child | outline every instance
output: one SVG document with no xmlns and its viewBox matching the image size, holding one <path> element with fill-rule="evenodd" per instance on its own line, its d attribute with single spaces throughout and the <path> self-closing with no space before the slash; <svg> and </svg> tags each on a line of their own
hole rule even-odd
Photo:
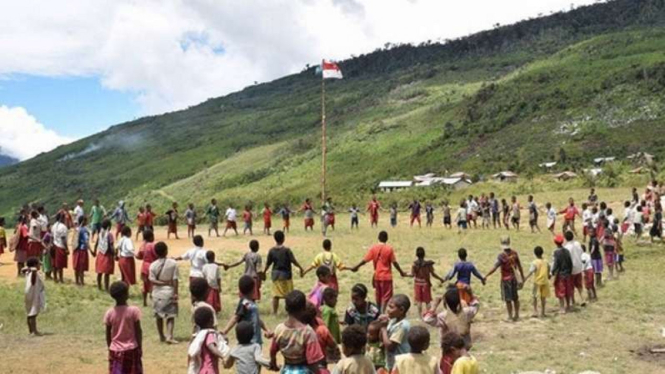
<svg viewBox="0 0 665 374">
<path fill-rule="evenodd" d="M 51 229 L 53 240 L 53 244 L 55 248 L 52 258 L 54 271 L 54 279 L 57 284 L 58 281 L 63 284 L 63 269 L 67 268 L 67 259 L 69 252 L 67 240 L 68 233 L 68 229 L 65 223 L 68 216 L 59 213 L 56 217 L 56 221 Z"/>
<path fill-rule="evenodd" d="M 321 317 L 331 333 L 336 344 L 339 344 L 341 340 L 339 318 L 335 308 L 338 300 L 338 292 L 331 288 L 326 288 L 323 292 L 323 303 L 320 309 L 321 311 Z"/>
<path fill-rule="evenodd" d="M 442 369 L 442 374 L 479 374 L 480 372 L 478 364 L 474 356 L 469 355 L 463 340 L 460 335 L 454 332 L 448 332 L 442 339 L 442 349 L 445 355 L 449 355 L 454 363 L 448 371 Z"/>
<path fill-rule="evenodd" d="M 337 345 L 330 331 L 322 319 L 316 317 L 319 311 L 311 302 L 308 302 L 305 310 L 299 318 L 301 322 L 312 327 L 316 333 L 318 342 L 321 350 L 324 354 L 325 358 L 320 361 L 317 365 L 319 369 L 318 373 L 327 372 L 327 363 L 335 363 L 339 361 L 341 354 Z"/>
<path fill-rule="evenodd" d="M 624 270 L 623 264 L 624 260 L 624 249 L 622 239 L 619 235 L 615 235 L 614 237 L 616 244 L 616 264 L 617 272 L 623 272 Z"/>
<path fill-rule="evenodd" d="M 611 230 L 606 230 L 604 237 L 600 239 L 600 244 L 603 249 L 605 260 L 605 264 L 608 268 L 609 272 L 608 280 L 614 279 L 615 259 L 616 245 L 616 241 L 612 234 Z"/>
<path fill-rule="evenodd" d="M 533 295 L 533 304 L 534 314 L 531 316 L 535 318 L 539 316 L 544 318 L 546 315 L 546 303 L 547 299 L 550 295 L 549 280 L 550 266 L 543 258 L 543 248 L 537 245 L 534 249 L 534 254 L 536 258 L 532 263 L 530 268 L 529 273 L 525 279 L 525 281 L 529 279 L 534 274 Z M 538 312 L 538 298 L 541 302 L 541 310 L 540 315 Z"/>
<path fill-rule="evenodd" d="M 564 238 L 560 233 L 554 238 L 554 242 L 557 247 L 553 254 L 554 260 L 550 275 L 555 277 L 554 283 L 556 296 L 559 300 L 560 309 L 560 313 L 565 314 L 570 310 L 574 293 L 574 287 L 572 275 L 573 263 L 571 256 L 570 251 L 563 247 Z"/>
<path fill-rule="evenodd" d="M 226 222 L 226 226 L 222 235 L 224 237 L 225 237 L 228 230 L 231 229 L 234 231 L 236 236 L 238 236 L 237 225 L 237 210 L 232 206 L 230 204 L 225 213 Z"/>
<path fill-rule="evenodd" d="M 503 217 L 503 224 L 507 231 L 508 229 L 509 231 L 510 211 L 510 207 L 507 202 L 506 199 L 502 199 L 501 201 Z"/>
<path fill-rule="evenodd" d="M 458 228 L 458 234 L 461 234 L 462 230 L 466 231 L 468 222 L 467 221 L 467 214 L 466 203 L 463 199 L 462 201 L 456 215 L 456 221 Z"/>
<path fill-rule="evenodd" d="M 253 298 L 254 286 L 254 278 L 244 274 L 238 281 L 238 286 L 240 295 L 240 299 L 238 303 L 234 314 L 229 321 L 226 326 L 222 331 L 222 334 L 227 335 L 234 325 L 241 323 L 250 323 L 252 330 L 251 343 L 261 345 L 263 344 L 261 332 L 265 332 L 266 337 L 271 337 L 272 333 L 260 318 L 258 306 Z"/>
<path fill-rule="evenodd" d="M 139 235 L 143 233 L 145 229 L 145 224 L 146 218 L 145 209 L 143 206 L 139 206 L 139 211 L 136 217 L 137 227 L 136 235 L 135 240 L 139 240 Z"/>
<path fill-rule="evenodd" d="M 425 207 L 426 215 L 426 223 L 427 227 L 432 227 L 432 226 L 434 219 L 434 209 L 433 205 L 429 202 L 427 202 Z"/>
<path fill-rule="evenodd" d="M 390 223 L 392 228 L 396 227 L 397 223 L 397 213 L 398 215 L 397 205 L 398 204 L 394 203 L 390 206 Z"/>
<path fill-rule="evenodd" d="M 483 229 L 489 229 L 490 227 L 491 214 L 491 210 L 489 202 L 483 195 L 480 206 L 481 210 L 482 218 L 481 225 Z"/>
<path fill-rule="evenodd" d="M 219 266 L 215 262 L 215 253 L 212 251 L 207 251 L 206 256 L 207 264 L 204 265 L 202 269 L 203 274 L 209 286 L 206 298 L 206 303 L 212 306 L 216 313 L 221 312 L 221 301 L 220 297 L 221 283 L 219 270 Z"/>
<path fill-rule="evenodd" d="M 200 308 L 194 312 L 193 317 L 198 331 L 192 340 L 188 349 L 188 373 L 207 374 L 212 374 L 219 373 L 219 359 L 223 360 L 224 366 L 228 366 L 227 361 L 231 350 L 215 329 L 214 322 L 215 321 L 214 314 L 210 309 L 204 308 Z"/>
<path fill-rule="evenodd" d="M 25 308 L 27 316 L 27 322 L 29 329 L 29 334 L 33 336 L 41 336 L 37 329 L 37 317 L 39 313 L 46 309 L 45 289 L 43 281 L 39 273 L 40 265 L 39 260 L 35 257 L 29 257 L 26 262 L 27 268 L 23 270 L 26 278 L 25 289 Z"/>
<path fill-rule="evenodd" d="M 156 260 L 157 256 L 154 250 L 154 233 L 150 230 L 145 229 L 143 233 L 143 238 L 144 240 L 138 252 L 135 257 L 137 259 L 142 260 L 141 273 L 141 278 L 143 285 L 142 293 L 143 297 L 143 307 L 147 306 L 147 297 L 152 291 L 152 286 L 149 277 L 149 270 L 152 262 Z"/>
<path fill-rule="evenodd" d="M 87 216 L 82 216 L 79 221 L 79 226 L 73 235 L 78 235 L 77 245 L 74 249 L 72 258 L 74 271 L 75 271 L 75 281 L 77 285 L 84 286 L 84 278 L 85 272 L 89 270 L 89 250 L 92 254 L 90 247 L 90 233 L 87 227 Z"/>
<path fill-rule="evenodd" d="M 377 374 L 388 374 L 386 367 L 386 357 L 384 348 L 381 341 L 381 332 L 383 323 L 377 320 L 370 323 L 367 329 L 367 342 L 366 355 L 373 364 Z"/>
<path fill-rule="evenodd" d="M 633 225 L 635 237 L 635 240 L 637 240 L 641 237 L 643 230 L 643 207 L 639 204 L 635 209 L 635 211 L 633 215 Z"/>
<path fill-rule="evenodd" d="M 443 224 L 446 228 L 450 229 L 452 228 L 451 221 L 451 209 L 447 200 L 443 204 Z"/>
<path fill-rule="evenodd" d="M 432 297 L 431 292 L 431 277 L 434 277 L 443 283 L 445 280 L 436 274 L 433 267 L 434 262 L 425 260 L 425 251 L 423 247 L 418 247 L 416 250 L 416 255 L 417 259 L 413 264 L 410 276 L 414 277 L 414 297 L 418 310 L 418 315 L 422 318 L 422 304 L 424 303 L 428 310 L 431 306 Z"/>
<path fill-rule="evenodd" d="M 167 239 L 170 239 L 170 235 L 174 233 L 175 239 L 179 239 L 177 231 L 177 221 L 179 216 L 178 213 L 178 206 L 177 202 L 172 202 L 172 208 L 165 213 L 167 218 L 168 227 L 167 228 Z"/>
<path fill-rule="evenodd" d="M 407 338 L 411 349 L 410 353 L 400 355 L 396 359 L 395 367 L 391 374 L 430 373 L 437 373 L 439 368 L 436 357 L 433 357 L 426 353 L 430 343 L 430 335 L 427 329 L 422 326 L 414 326 L 409 330 Z"/>
<path fill-rule="evenodd" d="M 231 349 L 229 357 L 224 364 L 224 368 L 230 368 L 235 364 L 237 374 L 259 374 L 262 366 L 268 368 L 270 365 L 270 361 L 262 356 L 262 349 L 260 345 L 253 341 L 254 335 L 254 328 L 250 322 L 246 321 L 241 321 L 237 325 L 235 329 L 238 345 Z"/>
<path fill-rule="evenodd" d="M 594 269 L 592 263 L 591 257 L 587 251 L 586 246 L 582 245 L 583 252 L 581 257 L 584 268 L 584 277 L 585 287 L 587 291 L 588 300 L 593 301 L 597 300 L 597 296 L 595 286 L 594 273 Z"/>
<path fill-rule="evenodd" d="M 145 211 L 145 229 L 150 230 L 154 232 L 154 220 L 156 216 L 156 215 L 152 210 L 152 208 L 150 204 L 146 204 Z"/>
<path fill-rule="evenodd" d="M 502 252 L 498 255 L 494 268 L 485 276 L 485 280 L 498 269 L 501 268 L 501 292 L 502 298 L 506 305 L 508 320 L 517 321 L 519 318 L 519 311 L 520 307 L 518 290 L 520 290 L 524 282 L 524 275 L 518 253 L 511 248 L 509 236 L 504 236 L 501 239 Z M 517 281 L 516 270 L 520 272 L 521 282 Z"/>
<path fill-rule="evenodd" d="M 550 202 L 549 201 L 546 205 L 547 227 L 547 229 L 552 233 L 550 234 L 555 235 L 555 229 L 556 217 L 557 213 Z"/>
<path fill-rule="evenodd" d="M 290 219 L 291 211 L 288 206 L 289 205 L 285 205 L 280 209 L 279 214 L 281 215 L 283 222 L 283 228 L 282 230 L 287 233 L 289 232 L 290 226 Z"/>
<path fill-rule="evenodd" d="M 602 287 L 603 261 L 602 254 L 600 248 L 600 242 L 597 237 L 595 229 L 591 229 L 589 232 L 589 250 L 590 254 L 591 262 L 595 275 L 595 283 L 597 287 Z"/>
<path fill-rule="evenodd" d="M 536 229 L 539 233 L 541 232 L 538 223 L 538 217 L 539 213 L 538 208 L 534 200 L 532 195 L 529 195 L 528 200 L 529 222 L 532 234 L 533 232 L 534 234 Z"/>
<path fill-rule="evenodd" d="M 131 228 L 128 226 L 123 226 L 121 230 L 121 239 L 119 240 L 116 252 L 116 258 L 118 261 L 118 265 L 121 275 L 122 281 L 126 283 L 130 286 L 136 284 L 134 250 L 134 246 L 131 239 Z"/>
<path fill-rule="evenodd" d="M 308 297 L 308 301 L 313 303 L 318 309 L 323 303 L 323 293 L 325 289 L 329 288 L 329 284 L 331 275 L 329 268 L 324 266 L 320 266 L 317 270 L 316 273 L 318 280 L 314 287 L 312 289 Z"/>
<path fill-rule="evenodd" d="M 272 215 L 273 213 L 268 203 L 265 203 L 262 212 L 263 220 L 264 224 L 263 233 L 267 235 L 271 235 L 271 229 L 272 223 L 271 225 Z M 284 228 L 288 231 L 288 216 L 290 212 L 287 213 L 287 217 L 285 220 Z M 282 208 L 285 209 L 289 209 L 287 208 Z"/>
<path fill-rule="evenodd" d="M 358 229 L 359 221 L 359 216 L 360 210 L 355 203 L 354 203 L 350 209 L 349 210 L 351 222 L 351 229 Z"/>
<path fill-rule="evenodd" d="M 467 250 L 461 247 L 458 251 L 458 257 L 460 260 L 455 264 L 453 268 L 444 279 L 444 282 L 454 278 L 457 274 L 457 281 L 455 285 L 459 292 L 460 299 L 463 300 L 468 304 L 472 303 L 473 297 L 473 293 L 470 285 L 471 281 L 471 275 L 473 275 L 481 281 L 484 286 L 485 284 L 485 280 L 473 263 L 467 261 Z"/>
<path fill-rule="evenodd" d="M 178 277 L 179 276 L 177 263 L 174 259 L 166 258 L 168 254 L 168 246 L 163 242 L 158 242 L 154 247 L 155 259 L 148 268 L 149 275 L 148 279 L 152 285 L 152 292 L 153 308 L 156 319 L 158 332 L 161 342 L 165 342 L 169 344 L 176 344 L 177 342 L 173 337 L 175 320 L 178 314 L 178 288 L 179 284 Z M 166 320 L 167 333 L 164 335 L 164 320 Z"/>
<path fill-rule="evenodd" d="M 193 203 L 189 203 L 188 208 L 185 212 L 185 218 L 187 223 L 188 231 L 188 238 L 192 238 L 195 234 L 196 225 L 196 221 L 197 215 Z"/>
<path fill-rule="evenodd" d="M 310 372 L 317 373 L 319 369 L 317 364 L 322 361 L 325 357 L 322 351 L 315 332 L 310 325 L 306 325 L 299 321 L 298 317 L 302 315 L 306 308 L 306 298 L 304 294 L 298 290 L 294 290 L 287 295 L 285 301 L 288 317 L 285 322 L 281 323 L 275 328 L 274 335 L 270 350 L 270 370 L 276 371 L 280 370 L 277 364 L 277 353 L 281 352 L 284 357 L 284 367 L 281 372 L 285 374 L 294 373 L 305 373 L 309 370 Z"/>
<path fill-rule="evenodd" d="M 0 254 L 1 256 L 4 252 L 5 248 L 7 248 L 7 240 L 5 228 L 4 229 L 5 223 L 5 219 L 4 217 L 0 217 Z"/>
<path fill-rule="evenodd" d="M 206 300 L 209 290 L 209 286 L 207 280 L 204 278 L 190 278 L 190 283 L 189 288 L 191 297 L 192 305 L 192 317 L 193 317 L 197 310 L 203 308 L 208 309 L 212 312 L 214 321 L 213 326 L 216 330 L 218 322 L 216 314 L 214 309 L 211 305 L 206 302 Z M 195 334 L 199 331 L 199 327 L 195 323 L 194 319 L 192 319 L 194 332 Z"/>
<path fill-rule="evenodd" d="M 512 211 L 511 222 L 516 231 L 519 231 L 520 227 L 521 209 L 520 205 L 517 201 L 517 200 L 516 196 L 512 196 L 511 201 L 511 207 Z"/>
<path fill-rule="evenodd" d="M 340 259 L 336 254 L 332 252 L 332 242 L 328 239 L 324 239 L 322 245 L 324 251 L 316 255 L 310 267 L 304 271 L 303 276 L 313 269 L 317 269 L 322 266 L 326 267 L 330 270 L 331 274 L 329 286 L 339 291 L 338 280 L 336 274 L 336 270 L 342 271 L 347 269 L 342 263 Z"/>
<path fill-rule="evenodd" d="M 358 283 L 351 288 L 351 305 L 347 308 L 345 313 L 344 324 L 349 325 L 360 325 L 365 329 L 369 328 L 369 324 L 377 319 L 380 313 L 378 306 L 375 304 L 367 301 L 368 289 L 364 284 Z"/>
<path fill-rule="evenodd" d="M 236 267 L 243 263 L 245 264 L 245 268 L 244 275 L 251 277 L 254 281 L 254 289 L 251 300 L 258 301 L 261 299 L 261 285 L 263 272 L 261 274 L 262 264 L 262 258 L 260 254 L 258 254 L 259 248 L 259 242 L 256 240 L 251 240 L 249 244 L 250 251 L 249 251 L 237 262 L 226 266 L 225 270 Z"/>
<path fill-rule="evenodd" d="M 51 254 L 54 249 L 53 244 L 51 233 L 47 230 L 44 234 L 42 238 L 43 249 L 41 257 L 42 269 L 46 276 L 46 279 L 53 279 L 52 272 L 53 274 L 52 258 Z"/>
<path fill-rule="evenodd" d="M 389 320 L 386 326 L 387 317 L 382 319 L 383 325 L 381 331 L 381 340 L 386 351 L 386 368 L 390 373 L 395 366 L 396 355 L 407 354 L 411 352 L 411 348 L 408 339 L 408 334 L 411 327 L 409 321 L 405 318 L 411 305 L 409 298 L 405 295 L 399 294 L 392 297 L 387 306 L 386 314 Z"/>
<path fill-rule="evenodd" d="M 339 361 L 333 370 L 331 374 L 375 374 L 375 368 L 371 360 L 365 354 L 365 347 L 367 343 L 367 335 L 364 328 L 358 325 L 354 325 L 346 328 L 342 333 L 342 348 L 345 358 Z"/>
<path fill-rule="evenodd" d="M 101 224 L 101 230 L 97 237 L 97 240 L 93 252 L 93 257 L 95 257 L 95 271 L 97 274 L 97 284 L 100 291 L 102 290 L 102 277 L 104 281 L 104 290 L 109 291 L 109 285 L 110 277 L 114 272 L 115 263 L 114 258 L 114 236 L 111 231 L 111 221 L 107 219 L 104 219 Z"/>
<path fill-rule="evenodd" d="M 314 221 L 314 216 L 316 213 L 314 210 L 312 206 L 311 199 L 307 198 L 304 203 L 300 210 L 300 211 L 304 212 L 304 221 L 305 230 L 306 232 L 309 228 L 312 232 L 313 231 Z"/>
<path fill-rule="evenodd" d="M 142 347 L 141 310 L 134 306 L 128 306 L 127 301 L 129 297 L 128 285 L 124 282 L 114 282 L 110 288 L 110 294 L 117 304 L 108 310 L 104 317 L 104 324 L 106 327 L 106 340 L 109 351 L 109 373 L 123 373 L 138 374 L 143 373 L 142 360 Z"/>
<path fill-rule="evenodd" d="M 253 227 L 253 215 L 251 211 L 251 207 L 247 204 L 244 209 L 242 219 L 243 217 L 244 226 L 243 231 L 243 235 L 246 235 L 248 231 L 251 237 L 252 235 L 253 237 L 252 225 Z"/>
<path fill-rule="evenodd" d="M 589 233 L 589 229 L 594 228 L 593 221 L 593 217 L 594 215 L 592 211 L 592 207 L 586 205 L 588 204 L 584 203 L 582 205 L 582 214 L 583 236 L 583 241 L 586 241 L 587 236 Z"/>
</svg>

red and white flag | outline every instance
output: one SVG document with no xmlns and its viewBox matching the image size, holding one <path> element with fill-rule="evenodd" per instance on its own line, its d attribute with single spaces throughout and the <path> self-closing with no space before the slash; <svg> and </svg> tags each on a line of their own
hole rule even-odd
<svg viewBox="0 0 665 374">
<path fill-rule="evenodd" d="M 323 79 L 342 79 L 343 77 L 341 70 L 337 64 L 336 63 L 323 60 L 322 63 L 322 75 Z"/>
</svg>

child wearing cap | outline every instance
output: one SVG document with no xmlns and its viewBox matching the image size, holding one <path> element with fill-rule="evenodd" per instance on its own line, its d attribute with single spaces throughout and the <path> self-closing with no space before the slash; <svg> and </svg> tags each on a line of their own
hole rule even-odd
<svg viewBox="0 0 665 374">
<path fill-rule="evenodd" d="M 554 261 L 551 272 L 551 276 L 555 277 L 554 283 L 556 296 L 559 300 L 560 310 L 563 314 L 570 310 L 572 300 L 574 293 L 573 281 L 571 276 L 572 274 L 573 264 L 570 252 L 565 248 L 563 246 L 564 238 L 560 233 L 554 237 L 554 242 L 557 247 L 553 254 Z"/>
</svg>

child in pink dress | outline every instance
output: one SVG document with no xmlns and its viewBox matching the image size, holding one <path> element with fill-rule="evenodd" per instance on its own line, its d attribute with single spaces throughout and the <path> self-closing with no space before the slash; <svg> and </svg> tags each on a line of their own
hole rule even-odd
<svg viewBox="0 0 665 374">
<path fill-rule="evenodd" d="M 110 288 L 110 294 L 117 304 L 108 310 L 104 317 L 104 323 L 106 327 L 106 336 L 107 346 L 109 350 L 109 374 L 143 374 L 142 361 L 142 345 L 141 312 L 139 308 L 127 305 L 127 301 L 129 297 L 128 285 L 123 282 L 114 282 Z"/>
</svg>

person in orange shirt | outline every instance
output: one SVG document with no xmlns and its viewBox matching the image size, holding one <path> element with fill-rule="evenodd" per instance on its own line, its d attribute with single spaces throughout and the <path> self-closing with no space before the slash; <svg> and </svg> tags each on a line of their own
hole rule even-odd
<svg viewBox="0 0 665 374">
<path fill-rule="evenodd" d="M 375 227 L 378 226 L 379 212 L 381 208 L 381 204 L 377 201 L 376 196 L 372 196 L 372 199 L 368 205 L 367 210 L 370 214 L 370 219 L 371 227 Z"/>
<path fill-rule="evenodd" d="M 271 235 L 271 221 L 273 212 L 272 211 L 268 203 L 264 203 L 264 208 L 262 211 L 264 226 L 263 232 L 267 235 Z"/>
<path fill-rule="evenodd" d="M 152 210 L 151 204 L 147 204 L 145 208 L 145 229 L 150 230 L 154 232 L 154 219 L 156 215 Z"/>
<path fill-rule="evenodd" d="M 380 307 L 383 313 L 386 309 L 387 305 L 393 294 L 392 266 L 395 267 L 402 277 L 408 276 L 401 268 L 396 259 L 393 248 L 387 244 L 389 234 L 385 231 L 381 231 L 378 236 L 379 243 L 372 246 L 368 251 L 361 262 L 350 270 L 357 272 L 359 268 L 372 260 L 374 266 L 373 285 L 375 289 L 376 302 Z"/>
<path fill-rule="evenodd" d="M 138 227 L 136 232 L 136 236 L 135 240 L 139 240 L 139 235 L 142 235 L 145 230 L 146 226 L 146 214 L 145 209 L 142 205 L 140 208 L 139 206 L 139 212 L 136 217 L 137 219 L 137 225 Z"/>
</svg>

